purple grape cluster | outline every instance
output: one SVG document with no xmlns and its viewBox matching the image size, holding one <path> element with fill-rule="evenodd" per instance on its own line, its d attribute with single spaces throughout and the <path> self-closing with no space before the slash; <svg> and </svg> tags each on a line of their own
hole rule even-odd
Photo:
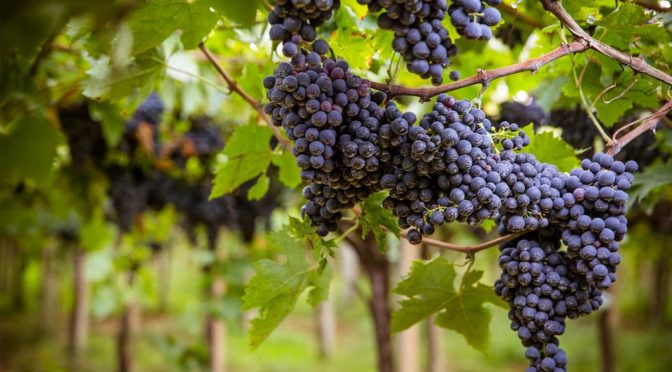
<svg viewBox="0 0 672 372">
<path fill-rule="evenodd" d="M 447 29 L 441 23 L 448 8 L 445 0 L 358 0 L 360 4 L 367 5 L 371 14 L 384 10 L 378 17 L 378 24 L 380 28 L 393 31 L 395 35 L 392 45 L 393 49 L 400 54 L 406 63 L 407 70 L 425 79 L 430 78 L 434 86 L 443 83 L 443 71 L 450 63 L 449 57 L 457 55 L 457 48 L 452 42 Z"/>
<path fill-rule="evenodd" d="M 510 196 L 502 202 L 504 207 L 498 220 L 501 234 L 528 231 L 523 237 L 500 246 L 500 265 L 503 273 L 495 286 L 497 294 L 510 303 L 512 326 L 527 349 L 526 355 L 530 360 L 530 371 L 543 371 L 566 370 L 566 355 L 558 347 L 557 336 L 564 332 L 564 320 L 586 315 L 599 308 L 602 303 L 602 291 L 608 289 L 616 279 L 616 268 L 621 260 L 618 243 L 627 231 L 626 206 L 627 192 L 633 179 L 632 173 L 638 169 L 636 163 L 615 161 L 611 156 L 599 153 L 592 158 L 583 160 L 581 168 L 572 170 L 569 175 L 559 172 L 555 167 L 540 163 L 530 155 L 506 150 L 500 154 L 507 170 L 501 173 L 510 188 Z M 566 252 L 558 250 L 562 242 L 567 248 Z"/>
<path fill-rule="evenodd" d="M 385 95 L 381 93 L 372 95 L 367 82 L 350 72 L 346 61 L 326 59 L 314 51 L 305 56 L 305 64 L 281 62 L 273 75 L 263 79 L 269 101 L 265 108 L 275 125 L 283 127 L 288 137 L 294 142 L 293 153 L 301 170 L 301 178 L 309 185 L 302 191 L 308 202 L 302 209 L 318 228 L 318 233 L 323 236 L 336 229 L 336 223 L 341 217 L 341 210 L 351 208 L 358 202 L 379 189 L 381 165 L 391 160 L 391 154 L 380 147 L 382 140 L 380 133 L 383 124 L 397 119 L 401 114 L 392 103 L 382 107 Z M 408 124 L 396 120 L 392 126 L 396 132 L 408 130 Z"/>
<path fill-rule="evenodd" d="M 510 304 L 509 316 L 512 330 L 516 331 L 523 345 L 527 347 L 524 355 L 531 361 L 527 371 L 566 371 L 567 361 L 566 353 L 559 346 L 558 336 L 565 332 L 565 320 L 569 312 L 577 312 L 579 308 L 588 307 L 588 312 L 592 311 L 593 301 L 597 307 L 602 301 L 590 297 L 598 297 L 600 293 L 591 293 L 579 288 L 578 282 L 571 272 L 567 253 L 560 250 L 560 240 L 556 229 L 543 229 L 538 232 L 529 233 L 517 240 L 505 243 L 500 248 L 499 266 L 502 270 L 502 274 L 495 284 L 496 293 Z"/>
<path fill-rule="evenodd" d="M 445 222 L 460 221 L 474 224 L 496 217 L 502 201 L 488 186 L 494 179 L 490 177 L 497 160 L 491 156 L 492 142 L 487 131 L 491 125 L 481 110 L 473 108 L 467 100 L 459 101 L 442 93 L 437 99 L 432 111 L 424 115 L 418 126 L 410 127 L 404 143 L 397 147 L 398 154 L 393 155 L 391 172 L 382 176 L 381 185 L 390 192 L 385 204 L 399 219 L 399 226 L 410 229 L 406 237 L 414 244 L 420 243 L 422 236 L 432 234 L 436 226 Z"/>
<path fill-rule="evenodd" d="M 501 3 L 501 0 L 454 0 L 448 11 L 450 15 L 451 22 L 456 28 L 459 34 L 468 39 L 489 40 L 493 35 L 491 27 L 496 26 L 501 20 L 501 13 L 494 7 Z M 486 3 L 491 7 L 486 7 L 484 3 Z"/>
<path fill-rule="evenodd" d="M 269 30 L 269 36 L 274 41 L 283 42 L 282 51 L 285 56 L 292 58 L 302 53 L 299 46 L 304 42 L 311 42 L 315 40 L 317 36 L 317 28 L 326 21 L 329 20 L 340 5 L 340 0 L 276 0 L 275 5 L 269 13 L 267 18 L 268 22 L 271 26 Z"/>
<path fill-rule="evenodd" d="M 616 279 L 615 270 L 621 259 L 618 251 L 620 242 L 627 232 L 626 205 L 628 197 L 627 191 L 634 179 L 632 174 L 638 167 L 634 161 L 623 162 L 614 160 L 611 156 L 597 152 L 591 161 L 585 158 L 582 162 L 582 168 L 573 170 L 567 182 L 568 191 L 563 197 L 565 208 L 569 208 L 569 218 L 567 229 L 563 231 L 562 239 L 573 262 L 573 266 L 578 273 L 584 276 L 585 281 L 600 289 L 608 289 Z"/>
</svg>

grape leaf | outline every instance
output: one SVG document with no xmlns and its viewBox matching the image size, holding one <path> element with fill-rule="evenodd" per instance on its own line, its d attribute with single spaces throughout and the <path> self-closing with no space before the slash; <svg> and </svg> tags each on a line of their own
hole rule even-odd
<svg viewBox="0 0 672 372">
<path fill-rule="evenodd" d="M 652 198 L 651 195 L 656 194 L 658 190 L 666 187 L 671 189 L 672 181 L 672 172 L 669 162 L 659 162 L 645 168 L 642 172 L 636 174 L 630 192 L 630 205 L 638 201 L 644 205 L 648 212 L 652 211 L 656 198 Z"/>
<path fill-rule="evenodd" d="M 371 66 L 373 54 L 377 51 L 370 47 L 366 34 L 357 30 L 347 30 L 339 29 L 333 33 L 330 42 L 335 54 L 342 58 L 350 64 L 350 66 L 356 69 L 367 70 Z"/>
<path fill-rule="evenodd" d="M 613 7 L 613 2 L 609 0 L 582 0 L 580 1 L 566 1 L 562 3 L 568 13 L 572 15 L 574 19 L 580 22 L 587 20 L 590 17 L 600 17 L 600 7 Z"/>
<path fill-rule="evenodd" d="M 226 0 L 214 0 L 213 6 L 225 17 L 245 28 L 253 25 L 255 21 L 257 8 L 259 1 L 257 0 L 236 1 Z"/>
<path fill-rule="evenodd" d="M 599 21 L 595 23 L 607 29 L 613 38 L 615 33 L 624 38 L 620 46 L 627 46 L 633 39 L 642 40 L 647 40 L 657 43 L 669 43 L 672 39 L 672 34 L 669 29 L 656 24 L 651 24 L 647 22 L 651 19 L 642 7 L 635 4 L 625 2 L 620 4 L 616 10 Z"/>
<path fill-rule="evenodd" d="M 385 209 L 382 205 L 383 201 L 387 196 L 385 192 L 379 192 L 369 197 L 361 203 L 362 212 L 360 219 L 362 230 L 362 238 L 366 238 L 369 233 L 373 233 L 377 243 L 378 247 L 381 251 L 385 251 L 387 244 L 387 238 L 386 231 L 382 228 L 384 227 L 395 234 L 398 238 L 400 235 L 400 229 L 396 219 L 390 210 Z"/>
<path fill-rule="evenodd" d="M 534 134 L 531 126 L 526 126 L 525 131 L 531 139 L 531 143 L 526 147 L 524 151 L 532 154 L 541 162 L 553 164 L 561 171 L 566 172 L 578 166 L 580 162 L 576 156 L 573 147 L 565 142 L 560 138 L 555 136 L 553 132 L 545 132 Z"/>
<path fill-rule="evenodd" d="M 291 188 L 297 187 L 301 182 L 300 171 L 296 163 L 294 156 L 288 151 L 283 151 L 273 155 L 272 163 L 279 168 L 278 180 L 285 185 Z"/>
<path fill-rule="evenodd" d="M 456 273 L 452 264 L 442 257 L 438 257 L 428 262 L 415 261 L 408 277 L 401 281 L 395 289 L 395 293 L 409 297 L 401 301 L 401 307 L 393 314 L 392 323 L 392 331 L 397 332 L 402 331 L 433 314 L 437 314 L 435 323 L 441 327 L 454 330 L 463 335 L 471 346 L 480 351 L 486 351 L 489 339 L 489 325 L 491 317 L 490 312 L 482 306 L 487 302 L 500 306 L 506 306 L 494 293 L 493 289 L 478 282 L 482 275 L 482 271 L 476 271 L 465 273 L 460 286 L 456 291 L 454 284 Z"/>
<path fill-rule="evenodd" d="M 335 256 L 334 250 L 337 246 L 334 239 L 326 240 L 316 234 L 316 228 L 309 219 L 301 219 L 290 217 L 289 222 L 289 230 L 291 235 L 298 239 L 307 240 L 313 249 L 314 257 L 318 264 L 317 273 L 322 273 L 327 266 L 328 258 Z"/>
<path fill-rule="evenodd" d="M 120 141 L 123 133 L 124 125 L 126 120 L 120 112 L 119 108 L 108 102 L 99 102 L 91 101 L 89 104 L 89 113 L 92 119 L 101 123 L 102 132 L 106 143 L 110 148 L 114 148 Z"/>
<path fill-rule="evenodd" d="M 248 200 L 260 200 L 268 191 L 270 183 L 269 177 L 264 174 L 259 177 L 257 181 L 248 191 L 247 196 Z"/>
<path fill-rule="evenodd" d="M 280 231 L 269 234 L 268 239 L 270 247 L 278 252 L 286 258 L 285 263 L 280 263 L 266 259 L 260 260 L 255 263 L 255 275 L 251 280 L 245 290 L 242 310 L 258 309 L 258 316 L 251 321 L 250 338 L 250 345 L 253 349 L 259 346 L 293 309 L 303 291 L 310 288 L 309 303 L 315 304 L 325 297 L 328 291 L 329 277 L 319 274 L 315 268 L 308 265 L 305 258 L 305 242 L 292 236 L 286 231 Z"/>
<path fill-rule="evenodd" d="M 27 179 L 31 179 L 40 184 L 46 183 L 49 179 L 51 174 L 54 156 L 56 156 L 57 132 L 48 122 L 46 118 L 40 115 L 30 115 L 22 118 L 17 121 L 8 135 L 0 134 L 0 172 L 3 182 L 17 182 Z"/>
<path fill-rule="evenodd" d="M 207 0 L 149 0 L 130 15 L 128 20 L 133 36 L 134 41 L 132 55 L 136 55 L 160 44 L 174 32 L 180 29 L 182 43 L 186 49 L 195 48 L 202 39 L 210 32 L 217 22 L 217 15 L 210 10 L 212 3 Z"/>
<path fill-rule="evenodd" d="M 236 129 L 224 148 L 223 152 L 228 158 L 216 173 L 210 198 L 219 197 L 233 191 L 245 182 L 265 172 L 271 161 L 272 153 L 269 147 L 269 141 L 272 135 L 271 131 L 268 127 L 251 124 L 238 127 Z"/>
<path fill-rule="evenodd" d="M 366 6 L 358 3 L 356 0 L 342 0 L 341 2 L 342 6 L 340 7 L 347 7 L 351 9 L 355 14 L 355 15 L 361 19 L 362 19 L 368 14 L 368 10 Z"/>
<path fill-rule="evenodd" d="M 118 100 L 131 98 L 137 105 L 154 90 L 155 84 L 163 74 L 165 67 L 164 61 L 155 50 L 138 55 L 124 69 L 116 69 L 111 66 L 109 56 L 103 56 L 99 59 L 94 61 L 92 68 L 87 71 L 88 77 L 83 83 L 83 95 L 96 100 Z"/>
</svg>

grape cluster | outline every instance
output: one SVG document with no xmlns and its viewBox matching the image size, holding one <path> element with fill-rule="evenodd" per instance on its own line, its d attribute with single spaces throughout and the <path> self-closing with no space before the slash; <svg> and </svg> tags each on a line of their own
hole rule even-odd
<svg viewBox="0 0 672 372">
<path fill-rule="evenodd" d="M 280 187 L 275 182 L 271 183 L 268 193 L 259 201 L 247 201 L 247 192 L 254 184 L 256 180 L 247 181 L 232 194 L 210 200 L 212 177 L 206 176 L 195 179 L 182 176 L 179 168 L 169 172 L 163 172 L 147 163 L 147 159 L 133 157 L 133 150 L 137 145 L 140 137 L 138 133 L 143 125 L 151 128 L 157 152 L 169 157 L 173 166 L 183 167 L 187 159 L 197 155 L 204 168 L 209 168 L 214 159 L 213 155 L 223 147 L 224 141 L 219 129 L 212 119 L 205 116 L 193 118 L 189 129 L 182 137 L 171 140 L 181 146 L 161 142 L 158 135 L 163 105 L 158 95 L 152 94 L 143 102 L 126 123 L 124 139 L 117 148 L 109 148 L 103 138 L 101 123 L 90 118 L 87 104 L 59 108 L 60 121 L 67 138 L 74 165 L 79 167 L 85 164 L 91 164 L 101 170 L 109 180 L 108 192 L 114 212 L 114 221 L 122 231 L 130 231 L 137 216 L 148 210 L 159 210 L 170 204 L 184 217 L 188 233 L 193 233 L 195 226 L 205 226 L 211 246 L 216 241 L 220 226 L 228 226 L 239 232 L 245 241 L 251 241 L 259 221 L 269 225 L 271 212 L 280 204 Z M 110 164 L 103 162 L 111 151 L 124 153 L 129 161 L 123 164 Z M 276 167 L 269 167 L 269 174 L 273 180 L 272 173 L 277 172 Z"/>
<path fill-rule="evenodd" d="M 592 310 L 590 298 L 592 293 L 579 289 L 577 282 L 571 272 L 567 253 L 560 250 L 560 243 L 557 231 L 552 229 L 544 229 L 538 232 L 529 233 L 517 240 L 505 243 L 500 248 L 499 266 L 502 270 L 502 274 L 495 284 L 495 292 L 510 304 L 509 316 L 512 330 L 516 331 L 523 345 L 527 347 L 525 355 L 530 361 L 530 367 L 526 371 L 566 371 L 567 359 L 566 353 L 559 346 L 558 336 L 565 332 L 565 320 L 568 313 L 586 305 Z"/>
<path fill-rule="evenodd" d="M 384 175 L 380 184 L 390 192 L 385 204 L 399 219 L 400 227 L 411 228 L 406 236 L 414 244 L 420 243 L 422 235 L 432 234 L 436 226 L 445 222 L 460 221 L 475 224 L 494 217 L 501 206 L 501 198 L 496 195 L 492 170 L 496 163 L 492 153 L 492 142 L 487 132 L 491 125 L 482 111 L 474 108 L 465 100 L 459 101 L 442 93 L 437 99 L 432 111 L 424 115 L 418 126 L 410 127 L 404 142 L 396 148 L 397 153 L 393 156 L 391 172 Z"/>
<path fill-rule="evenodd" d="M 385 98 L 384 94 L 371 94 L 369 86 L 364 80 L 348 71 L 349 67 L 345 61 L 324 60 L 316 51 L 306 54 L 304 64 L 281 62 L 272 76 L 265 78 L 264 83 L 269 101 L 265 108 L 275 125 L 282 126 L 290 139 L 294 142 L 293 153 L 301 170 L 301 178 L 309 184 L 303 192 L 308 201 L 303 210 L 318 227 L 318 233 L 324 235 L 336 229 L 336 222 L 341 216 L 341 210 L 349 208 L 378 188 L 380 175 L 379 169 L 382 163 L 389 160 L 389 152 L 384 152 L 379 145 L 381 124 L 398 115 L 393 105 L 384 108 L 380 106 Z M 394 123 L 394 129 L 400 131 L 399 123 Z"/>
<path fill-rule="evenodd" d="M 499 120 L 503 121 L 507 121 L 511 123 L 517 123 L 522 125 L 533 124 L 533 128 L 536 129 L 541 126 L 549 124 L 549 114 L 540 106 L 536 102 L 526 103 L 522 103 L 515 101 L 508 101 L 501 104 L 500 109 Z"/>
<path fill-rule="evenodd" d="M 393 49 L 400 54 L 406 63 L 407 70 L 425 79 L 430 78 L 434 86 L 443 83 L 443 71 L 450 63 L 449 57 L 457 55 L 457 47 L 453 44 L 448 31 L 442 24 L 445 14 L 448 9 L 446 0 L 398 0 L 392 1 L 370 0 L 357 0 L 361 4 L 367 5 L 370 12 L 375 13 L 384 10 L 378 17 L 378 24 L 380 28 L 393 31 L 395 35 L 392 45 Z"/>
<path fill-rule="evenodd" d="M 273 9 L 269 12 L 267 20 L 270 25 L 269 35 L 272 40 L 284 43 L 281 50 L 285 56 L 292 58 L 302 54 L 300 48 L 301 42 L 311 42 L 315 40 L 317 36 L 317 32 L 316 28 L 329 19 L 340 5 L 340 0 L 276 0 Z"/>
<path fill-rule="evenodd" d="M 501 20 L 501 13 L 494 7 L 501 3 L 501 0 L 455 0 L 448 10 L 451 19 L 451 23 L 455 26 L 458 33 L 468 39 L 473 39 L 488 40 L 494 36 L 490 27 L 497 25 Z M 486 7 L 484 3 L 486 3 L 491 7 Z"/>
<path fill-rule="evenodd" d="M 614 160 L 611 156 L 597 152 L 592 160 L 584 159 L 582 163 L 582 169 L 576 169 L 571 172 L 567 182 L 568 193 L 563 196 L 565 207 L 569 209 L 569 220 L 562 236 L 563 243 L 567 246 L 568 255 L 574 260 L 573 266 L 577 272 L 584 276 L 585 281 L 600 289 L 607 289 L 616 280 L 615 271 L 622 258 L 618 255 L 619 243 L 627 233 L 626 204 L 628 197 L 627 192 L 634 178 L 632 174 L 638 167 L 634 161 L 623 162 Z"/>
<path fill-rule="evenodd" d="M 502 244 L 499 264 L 503 272 L 495 287 L 496 293 L 509 302 L 512 326 L 527 349 L 526 355 L 531 361 L 529 371 L 552 371 L 556 368 L 566 371 L 566 355 L 558 347 L 557 336 L 564 332 L 565 319 L 589 314 L 602 304 L 602 291 L 609 288 L 616 279 L 615 270 L 621 260 L 618 243 L 628 230 L 625 215 L 627 192 L 633 179 L 632 173 L 638 169 L 636 163 L 615 161 L 611 156 L 599 153 L 590 160 L 584 158 L 580 168 L 572 170 L 569 175 L 559 172 L 555 167 L 540 163 L 530 155 L 505 151 L 501 154 L 502 160 L 512 164 L 511 172 L 505 176 L 513 194 L 504 203 L 504 209 L 499 219 L 500 233 L 529 231 L 516 241 Z M 562 243 L 567 247 L 567 251 L 558 251 Z"/>
<path fill-rule="evenodd" d="M 584 109 L 579 106 L 569 109 L 557 109 L 550 112 L 550 124 L 556 127 L 562 128 L 562 139 L 573 146 L 578 149 L 592 148 L 595 137 L 600 136 L 594 125 Z"/>
<path fill-rule="evenodd" d="M 92 119 L 87 105 L 80 104 L 61 108 L 58 111 L 60 125 L 67 138 L 70 155 L 73 166 L 79 168 L 91 163 L 95 166 L 100 166 L 105 159 L 108 150 L 108 146 L 105 140 L 101 126 Z"/>
<path fill-rule="evenodd" d="M 220 151 L 224 146 L 223 138 L 219 128 L 209 116 L 200 116 L 192 119 L 190 127 L 184 136 L 183 153 L 192 154 L 200 156 L 204 156 L 213 155 Z"/>
</svg>

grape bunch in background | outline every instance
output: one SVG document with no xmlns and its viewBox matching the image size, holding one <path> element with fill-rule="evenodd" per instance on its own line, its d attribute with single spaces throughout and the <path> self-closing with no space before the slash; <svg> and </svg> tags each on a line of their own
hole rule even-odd
<svg viewBox="0 0 672 372">
<path fill-rule="evenodd" d="M 501 21 L 501 13 L 494 7 L 501 3 L 501 0 L 454 0 L 448 11 L 450 15 L 451 22 L 456 28 L 459 34 L 469 39 L 489 40 L 493 35 L 491 28 L 496 25 Z M 489 7 L 485 5 L 487 3 Z"/>
</svg>

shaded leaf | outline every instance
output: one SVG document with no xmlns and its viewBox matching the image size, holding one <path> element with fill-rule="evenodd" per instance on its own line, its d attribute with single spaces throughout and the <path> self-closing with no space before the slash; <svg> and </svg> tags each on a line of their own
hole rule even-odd
<svg viewBox="0 0 672 372">
<path fill-rule="evenodd" d="M 268 191 L 270 183 L 269 177 L 264 174 L 259 177 L 257 181 L 248 191 L 247 196 L 248 200 L 260 200 Z"/>
<path fill-rule="evenodd" d="M 251 124 L 238 127 L 230 138 L 225 147 L 223 152 L 228 158 L 216 173 L 211 194 L 211 198 L 216 198 L 231 192 L 238 188 L 243 183 L 265 172 L 270 163 L 272 157 L 272 153 L 269 147 L 269 141 L 272 135 L 271 131 L 268 127 Z"/>
<path fill-rule="evenodd" d="M 279 171 L 278 179 L 285 185 L 291 188 L 295 188 L 301 183 L 300 170 L 296 164 L 295 157 L 288 151 L 283 151 L 273 155 L 272 163 L 278 167 Z"/>
<path fill-rule="evenodd" d="M 30 115 L 22 118 L 17 121 L 8 135 L 0 134 L 0 172 L 3 182 L 17 182 L 27 179 L 31 179 L 40 184 L 44 184 L 50 178 L 54 157 L 56 153 L 57 131 L 50 125 L 45 117 Z"/>
<path fill-rule="evenodd" d="M 527 153 L 533 154 L 540 162 L 553 164 L 561 171 L 566 172 L 578 166 L 580 162 L 576 156 L 575 151 L 572 146 L 568 144 L 551 132 L 545 132 L 534 134 L 532 130 L 532 126 L 527 126 L 524 131 L 531 137 L 531 143 L 523 150 Z"/>
<path fill-rule="evenodd" d="M 202 39 L 207 35 L 217 22 L 217 15 L 209 9 L 213 2 L 206 0 L 149 0 L 130 15 L 128 21 L 133 34 L 134 41 L 132 55 L 136 55 L 156 46 L 162 42 L 177 30 L 181 31 L 181 40 L 186 49 L 195 48 Z M 222 1 L 228 3 L 231 1 Z"/>
<path fill-rule="evenodd" d="M 243 27 L 248 27 L 254 24 L 256 16 L 256 12 L 258 4 L 258 0 L 234 1 L 230 0 L 215 0 L 213 4 L 214 8 L 218 10 L 221 14 L 223 16 Z"/>
<path fill-rule="evenodd" d="M 379 249 L 386 250 L 387 240 L 386 230 L 383 227 L 395 234 L 396 238 L 400 236 L 400 228 L 398 224 L 397 219 L 390 210 L 383 208 L 382 204 L 387 195 L 385 192 L 379 192 L 369 197 L 361 203 L 362 212 L 360 219 L 362 230 L 362 237 L 365 238 L 369 233 L 373 233 Z"/>
<path fill-rule="evenodd" d="M 480 351 L 485 351 L 488 345 L 489 337 L 490 311 L 482 307 L 486 303 L 492 303 L 501 306 L 507 306 L 494 293 L 493 289 L 478 282 L 482 275 L 482 271 L 473 271 L 465 273 L 460 286 L 456 291 L 454 284 L 456 275 L 453 265 L 442 257 L 438 257 L 428 262 L 418 261 L 414 262 L 410 274 L 402 281 L 398 285 L 394 292 L 407 297 L 401 303 L 401 307 L 393 314 L 392 325 L 392 330 L 396 332 L 401 331 L 426 318 L 433 314 L 437 314 L 435 323 L 442 327 L 456 331 L 464 336 L 469 345 Z"/>
</svg>

